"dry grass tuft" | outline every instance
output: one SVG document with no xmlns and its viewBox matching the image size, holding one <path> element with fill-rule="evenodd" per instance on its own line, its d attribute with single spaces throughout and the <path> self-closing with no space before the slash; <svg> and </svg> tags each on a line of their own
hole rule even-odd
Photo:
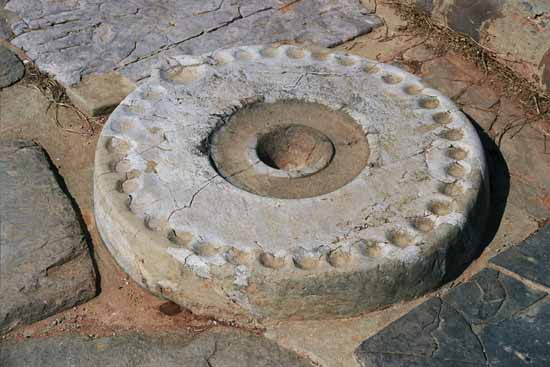
<svg viewBox="0 0 550 367">
<path fill-rule="evenodd" d="M 483 46 L 467 35 L 459 33 L 443 25 L 434 23 L 429 15 L 421 12 L 410 5 L 399 2 L 384 2 L 384 4 L 392 6 L 408 24 L 404 28 L 409 31 L 427 35 L 426 41 L 436 45 L 435 53 L 442 56 L 451 50 L 462 55 L 467 59 L 475 63 L 484 70 L 486 75 L 496 76 L 505 86 L 504 91 L 507 96 L 518 98 L 524 107 L 531 120 L 539 120 L 543 118 L 550 118 L 550 94 L 540 91 L 535 85 L 519 75 L 510 67 L 499 60 L 511 63 L 518 63 L 522 61 L 512 59 L 502 54 Z"/>
<path fill-rule="evenodd" d="M 26 62 L 26 76 L 25 81 L 29 86 L 38 90 L 48 99 L 49 103 L 47 111 L 54 107 L 56 125 L 64 131 L 76 134 L 90 136 L 94 135 L 99 130 L 95 127 L 101 127 L 105 122 L 108 116 L 103 116 L 95 118 L 91 118 L 72 104 L 67 95 L 64 87 L 58 82 L 46 74 L 42 72 L 31 62 Z M 78 130 L 63 126 L 59 119 L 59 108 L 64 108 L 72 110 L 78 117 L 81 123 L 81 128 Z"/>
</svg>

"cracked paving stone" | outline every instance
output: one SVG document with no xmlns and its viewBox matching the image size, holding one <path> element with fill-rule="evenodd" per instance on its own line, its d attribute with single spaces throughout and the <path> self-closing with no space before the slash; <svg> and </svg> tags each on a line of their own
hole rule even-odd
<svg viewBox="0 0 550 367">
<path fill-rule="evenodd" d="M 17 82 L 24 76 L 25 70 L 24 66 L 20 59 L 11 51 L 7 47 L 0 46 L 0 89 L 11 85 Z"/>
<path fill-rule="evenodd" d="M 11 19 L 12 19 L 13 15 L 12 13 L 3 9 L 4 4 L 0 1 L 0 40 L 8 40 L 12 38 L 13 37 L 13 33 L 11 32 L 11 28 L 9 25 Z"/>
<path fill-rule="evenodd" d="M 0 333 L 7 331 L 19 324 L 30 323 L 44 318 L 92 298 L 96 293 L 95 274 L 87 245 L 86 236 L 68 197 L 63 191 L 45 155 L 40 147 L 32 142 L 24 141 L 1 141 L 0 146 L 0 286 Z"/>
<path fill-rule="evenodd" d="M 109 113 L 129 94 L 135 89 L 136 85 L 131 81 L 115 72 L 91 75 L 84 77 L 80 83 L 72 87 L 66 89 L 67 94 L 75 106 L 81 110 L 92 116 L 96 116 Z"/>
<path fill-rule="evenodd" d="M 464 60 L 461 56 L 451 53 L 446 56 L 431 60 L 423 63 L 421 69 L 423 80 L 449 97 L 454 98 L 458 96 L 468 88 L 472 84 L 480 81 L 483 77 L 476 66 Z"/>
<path fill-rule="evenodd" d="M 491 259 L 490 262 L 513 272 L 525 278 L 550 288 L 550 225 L 547 225 L 520 244 L 509 249 Z"/>
<path fill-rule="evenodd" d="M 460 97 L 458 100 L 458 104 L 473 107 L 483 110 L 487 110 L 494 106 L 498 102 L 500 98 L 493 88 L 487 86 L 473 85 L 466 90 Z"/>
<path fill-rule="evenodd" d="M 425 62 L 429 60 L 435 58 L 434 49 L 430 48 L 425 45 L 420 45 L 410 49 L 406 51 L 403 55 L 404 60 L 409 61 L 414 61 Z"/>
<path fill-rule="evenodd" d="M 273 367 L 303 367 L 312 366 L 308 361 L 264 338 L 240 331 L 218 330 L 210 330 L 196 337 L 186 334 L 167 334 L 151 336 L 133 334 L 93 339 L 83 336 L 62 336 L 39 340 L 31 340 L 19 343 L 6 343 L 0 346 L 0 364 L 4 367 L 36 367 L 40 366 L 61 367 L 78 366 L 85 367 L 100 366 L 107 367 L 122 366 L 145 367 L 153 366 L 174 367 L 179 366 L 214 367 Z"/>
<path fill-rule="evenodd" d="M 536 366 L 548 366 L 550 362 L 550 332 L 546 325 L 550 322 L 550 299 L 546 293 L 531 289 L 519 281 L 491 269 L 486 269 L 444 296 L 430 299 L 361 344 L 356 350 L 356 357 L 362 366 L 407 367 L 421 366 L 425 367 L 488 366 L 510 367 L 523 365 Z"/>
<path fill-rule="evenodd" d="M 487 132 L 491 133 L 491 128 L 497 117 L 497 116 L 494 112 L 480 109 L 472 107 L 463 107 L 462 109 L 464 113 L 481 126 Z"/>
<path fill-rule="evenodd" d="M 134 82 L 140 81 L 149 76 L 152 67 L 163 55 L 192 54 L 202 54 L 222 47 L 273 42 L 285 40 L 314 43 L 326 47 L 331 47 L 368 32 L 382 23 L 378 17 L 366 14 L 367 10 L 357 0 L 320 0 L 298 1 L 264 0 L 233 1 L 221 0 L 200 1 L 184 0 L 163 0 L 157 1 L 135 0 L 130 2 L 114 0 L 51 1 L 13 0 L 6 4 L 6 9 L 18 15 L 21 20 L 10 23 L 15 36 L 11 43 L 25 50 L 41 70 L 52 74 L 66 86 L 79 82 L 84 75 L 117 71 Z"/>
</svg>

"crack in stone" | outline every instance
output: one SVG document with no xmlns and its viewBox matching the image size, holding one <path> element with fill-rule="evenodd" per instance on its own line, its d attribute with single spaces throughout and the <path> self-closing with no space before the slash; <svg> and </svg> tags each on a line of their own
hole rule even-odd
<svg viewBox="0 0 550 367">
<path fill-rule="evenodd" d="M 120 62 L 121 63 L 125 60 L 127 59 L 136 51 L 137 47 L 137 41 L 134 41 L 132 48 L 130 50 L 125 57 L 124 56 Z"/>
<path fill-rule="evenodd" d="M 504 297 L 501 299 L 497 309 L 494 314 L 496 317 L 504 305 L 507 299 L 509 298 L 507 293 L 506 288 L 502 282 L 500 278 L 501 278 L 501 273 L 497 273 L 497 277 L 496 278 L 498 283 L 502 289 L 504 294 Z"/>
<path fill-rule="evenodd" d="M 55 27 L 61 25 L 62 25 L 79 22 L 83 20 L 79 18 L 75 18 L 77 19 L 67 19 L 62 21 L 56 22 L 52 22 L 46 25 L 46 27 L 38 27 L 34 28 L 30 27 L 29 30 L 29 31 L 44 30 L 51 27 Z"/>
<path fill-rule="evenodd" d="M 369 167 L 373 170 L 380 169 L 386 170 L 396 165 L 402 164 L 407 162 L 412 159 L 414 159 L 417 157 L 424 155 L 425 162 L 427 158 L 425 156 L 429 151 L 427 147 L 419 151 L 413 153 L 407 156 L 389 163 L 380 162 L 378 166 Z"/>
<path fill-rule="evenodd" d="M 72 251 L 62 258 L 46 267 L 45 271 L 47 275 L 53 269 L 59 267 L 73 260 L 81 255 L 80 247 L 74 247 Z M 68 238 L 75 237 L 74 233 L 73 235 L 69 235 L 53 240 L 49 240 L 50 242 L 55 241 L 60 241 Z M 83 243 L 85 243 L 86 239 L 82 234 L 81 239 L 79 244 L 81 247 Z"/>
<path fill-rule="evenodd" d="M 38 43 L 38 45 L 44 45 L 52 41 L 57 41 L 62 39 L 71 34 L 75 34 L 83 32 L 87 30 L 96 28 L 102 24 L 102 22 L 98 22 L 86 26 L 82 28 L 72 29 L 68 30 L 58 37 L 55 37 L 42 43 Z M 44 31 L 49 28 L 57 26 L 66 24 L 75 23 L 78 21 L 87 20 L 92 20 L 90 19 L 79 19 L 73 22 L 58 22 L 53 25 L 49 25 L 45 27 L 40 27 L 32 28 L 28 26 L 29 30 L 21 34 L 26 34 L 39 31 Z"/>
<path fill-rule="evenodd" d="M 411 353 L 395 352 L 391 352 L 385 351 L 381 352 L 377 351 L 378 352 L 367 352 L 370 354 L 380 354 L 384 355 L 395 356 L 412 357 L 420 359 L 425 359 L 426 357 L 427 356 Z M 479 364 L 474 362 L 469 362 L 467 361 L 448 358 L 436 358 L 435 360 L 450 362 L 460 362 L 458 363 L 474 366 L 479 366 Z"/>
<path fill-rule="evenodd" d="M 197 195 L 206 188 L 209 184 L 213 182 L 214 179 L 221 177 L 226 179 L 242 173 L 248 171 L 261 162 L 258 160 L 248 167 L 244 169 L 235 172 L 225 177 L 219 174 L 217 174 L 211 178 L 193 194 L 190 200 L 187 204 L 182 207 L 177 208 L 172 211 L 168 217 L 168 222 L 175 213 L 185 209 L 191 208 L 193 203 L 195 200 Z"/>
<path fill-rule="evenodd" d="M 188 41 L 201 36 L 201 35 L 206 34 L 204 30 L 197 33 L 182 40 L 169 44 L 162 45 L 161 47 L 154 51 L 146 55 L 141 56 L 129 62 L 123 64 L 114 68 L 115 71 L 128 67 L 128 66 L 151 58 L 159 54 L 164 51 L 171 49 L 180 45 Z"/>
<path fill-rule="evenodd" d="M 438 330 L 440 329 L 441 323 L 442 322 L 441 318 L 441 314 L 443 302 L 440 298 L 438 298 L 439 304 L 438 310 L 434 319 L 432 322 L 432 325 L 437 319 L 437 325 L 434 330 Z M 432 359 L 439 350 L 440 348 L 439 340 L 433 335 L 433 329 L 431 332 L 430 330 L 430 335 L 432 338 L 435 344 L 435 348 L 432 352 L 430 356 Z"/>
<path fill-rule="evenodd" d="M 90 46 L 93 44 L 89 43 L 79 43 L 79 44 L 62 47 L 54 50 L 50 50 L 42 51 L 42 55 L 47 54 L 49 54 L 57 52 L 62 52 L 67 50 L 76 48 L 81 47 Z"/>
<path fill-rule="evenodd" d="M 214 357 L 218 350 L 218 342 L 219 341 L 215 340 L 214 345 L 214 349 L 210 355 L 206 358 L 205 359 L 206 362 L 209 367 L 213 367 L 213 364 L 211 363 L 211 359 Z"/>
<path fill-rule="evenodd" d="M 262 161 L 258 160 L 246 168 L 239 170 L 224 177 L 225 178 L 231 178 L 235 176 L 245 172 L 253 168 L 261 162 Z"/>
<path fill-rule="evenodd" d="M 283 88 L 288 91 L 289 90 L 295 89 L 301 81 L 307 74 L 306 72 L 305 74 L 301 74 L 293 84 L 294 85 L 285 87 Z"/>
<path fill-rule="evenodd" d="M 161 181 L 162 185 L 167 189 L 169 193 L 173 203 L 176 208 L 179 206 L 173 192 L 172 193 L 172 189 L 168 182 L 164 181 L 161 177 L 161 176 L 157 174 L 159 181 Z"/>
<path fill-rule="evenodd" d="M 546 294 L 547 295 L 543 295 L 538 299 L 533 302 L 522 309 L 512 314 L 510 318 L 501 321 L 501 322 L 509 320 L 521 314 L 526 317 L 530 317 L 527 314 L 531 308 L 533 308 L 538 304 L 544 301 L 545 302 L 550 296 Z"/>
<path fill-rule="evenodd" d="M 182 40 L 173 43 L 167 44 L 162 46 L 156 50 L 146 55 L 140 57 L 130 62 L 121 65 L 114 68 L 115 71 L 128 67 L 128 66 L 151 58 L 163 52 L 179 46 L 191 40 L 199 37 L 206 34 L 212 33 L 226 27 L 239 20 L 244 19 L 257 14 L 273 9 L 273 7 L 267 7 L 256 11 L 243 17 L 240 13 L 240 6 L 237 9 L 239 15 L 227 21 L 223 22 L 219 25 L 209 29 L 201 31 Z"/>
<path fill-rule="evenodd" d="M 462 313 L 451 304 L 447 302 L 442 299 L 440 299 L 442 303 L 444 303 L 450 308 L 456 312 L 463 320 L 464 322 L 475 337 L 480 347 L 485 361 L 485 365 L 489 367 L 489 359 L 484 345 L 480 337 L 474 329 L 473 326 Z"/>
<path fill-rule="evenodd" d="M 168 222 L 174 214 L 185 209 L 191 208 L 196 197 L 201 192 L 209 185 L 212 181 L 220 176 L 221 175 L 217 174 L 216 175 L 206 181 L 206 183 L 202 186 L 195 192 L 193 194 L 191 198 L 188 203 L 184 206 L 179 208 L 174 209 L 169 215 L 167 219 Z"/>
<path fill-rule="evenodd" d="M 192 14 L 195 16 L 202 15 L 210 13 L 215 12 L 221 9 L 225 0 L 221 0 L 219 4 L 215 7 L 211 9 L 206 10 L 194 13 Z"/>
</svg>

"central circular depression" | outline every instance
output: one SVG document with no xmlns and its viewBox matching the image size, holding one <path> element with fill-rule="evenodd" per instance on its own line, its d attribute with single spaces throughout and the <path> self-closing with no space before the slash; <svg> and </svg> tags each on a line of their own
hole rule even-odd
<svg viewBox="0 0 550 367">
<path fill-rule="evenodd" d="M 214 132 L 211 138 L 210 153 L 214 166 L 221 176 L 234 185 L 249 192 L 262 196 L 288 199 L 307 198 L 329 193 L 345 185 L 358 175 L 367 165 L 369 154 L 366 132 L 347 114 L 317 103 L 294 100 L 288 100 L 272 103 L 257 103 L 246 107 L 236 112 L 227 122 Z"/>
<path fill-rule="evenodd" d="M 258 142 L 256 150 L 259 159 L 264 163 L 273 168 L 282 170 L 292 173 L 296 173 L 301 176 L 319 171 L 327 166 L 330 162 L 334 154 L 334 147 L 328 137 L 321 132 L 308 126 L 294 124 L 277 128 L 273 131 L 261 137 Z"/>
</svg>

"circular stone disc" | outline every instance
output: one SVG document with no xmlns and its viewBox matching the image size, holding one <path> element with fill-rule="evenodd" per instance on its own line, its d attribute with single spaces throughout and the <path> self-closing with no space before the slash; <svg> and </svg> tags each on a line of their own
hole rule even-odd
<svg viewBox="0 0 550 367">
<path fill-rule="evenodd" d="M 350 55 L 292 46 L 250 46 L 217 51 L 208 55 L 172 57 L 154 70 L 153 78 L 127 97 L 111 116 L 101 134 L 96 155 L 94 192 L 96 222 L 104 241 L 121 266 L 144 287 L 195 311 L 223 317 L 281 318 L 286 317 L 316 318 L 353 315 L 417 296 L 440 285 L 477 255 L 487 212 L 488 186 L 485 158 L 476 130 L 450 100 L 401 69 Z"/>
</svg>

